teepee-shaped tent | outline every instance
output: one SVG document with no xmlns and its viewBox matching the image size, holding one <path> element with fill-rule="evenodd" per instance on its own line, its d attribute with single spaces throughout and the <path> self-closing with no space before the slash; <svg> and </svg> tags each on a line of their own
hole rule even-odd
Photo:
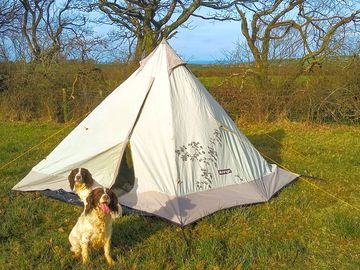
<svg viewBox="0 0 360 270">
<path fill-rule="evenodd" d="M 118 181 L 127 148 L 131 152 L 134 180 L 130 190 L 119 198 L 122 205 L 157 215 L 182 225 L 188 224 L 206 215 L 228 207 L 267 201 L 280 189 L 298 176 L 267 162 L 237 128 L 235 124 L 194 75 L 186 68 L 185 64 L 176 54 L 165 40 L 150 55 L 141 62 L 141 66 L 123 83 L 117 88 L 90 114 L 44 159 L 32 169 L 30 173 L 12 189 L 21 191 L 42 190 L 70 190 L 66 177 L 73 168 L 82 167 L 89 169 L 98 183 L 106 187 L 112 187 Z"/>
</svg>

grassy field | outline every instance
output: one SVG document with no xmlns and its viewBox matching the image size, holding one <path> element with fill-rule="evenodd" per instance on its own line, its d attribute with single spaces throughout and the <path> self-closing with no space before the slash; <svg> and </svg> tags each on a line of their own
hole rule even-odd
<svg viewBox="0 0 360 270">
<path fill-rule="evenodd" d="M 299 179 L 279 193 L 276 197 L 267 203 L 224 210 L 209 216 L 185 228 L 190 245 L 186 245 L 180 229 L 175 225 L 154 217 L 146 217 L 130 214 L 116 221 L 114 228 L 112 253 L 117 265 L 111 268 L 106 265 L 101 252 L 93 252 L 90 265 L 84 268 L 79 261 L 72 258 L 67 237 L 82 210 L 82 208 L 44 197 L 36 193 L 14 193 L 9 190 L 70 131 L 70 127 L 0 171 L 0 269 L 360 269 L 360 212 L 308 184 L 305 180 Z M 312 183 L 332 194 L 345 200 L 355 207 L 360 208 L 360 127 L 324 125 L 309 125 L 284 122 L 275 124 L 247 125 L 240 127 L 261 152 L 297 173 L 317 176 L 322 179 L 308 179 Z M 62 125 L 47 123 L 0 123 L 0 167 L 63 127 Z"/>
</svg>

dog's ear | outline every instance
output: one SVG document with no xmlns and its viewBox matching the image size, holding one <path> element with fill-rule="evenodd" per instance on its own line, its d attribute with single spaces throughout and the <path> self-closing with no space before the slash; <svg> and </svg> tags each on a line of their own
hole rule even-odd
<svg viewBox="0 0 360 270">
<path fill-rule="evenodd" d="M 119 212 L 118 205 L 118 200 L 117 196 L 112 190 L 108 189 L 107 188 L 107 193 L 110 197 L 110 202 L 109 207 L 112 212 L 117 212 L 115 213 Z"/>
<path fill-rule="evenodd" d="M 70 173 L 68 177 L 68 179 L 71 190 L 74 190 L 75 181 L 74 178 L 77 171 L 75 170 L 77 169 L 73 169 Z"/>
<path fill-rule="evenodd" d="M 94 207 L 94 193 L 93 191 L 87 196 L 86 200 L 85 213 L 85 215 L 89 214 L 89 213 Z"/>
<path fill-rule="evenodd" d="M 88 189 L 90 187 L 93 185 L 94 181 L 92 177 L 92 174 L 89 172 L 90 171 L 84 168 L 82 168 L 83 173 L 84 171 L 83 181 Z"/>
</svg>

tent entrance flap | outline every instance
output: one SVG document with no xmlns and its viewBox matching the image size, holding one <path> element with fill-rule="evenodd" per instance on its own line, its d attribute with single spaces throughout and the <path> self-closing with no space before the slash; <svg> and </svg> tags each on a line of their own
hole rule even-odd
<svg viewBox="0 0 360 270">
<path fill-rule="evenodd" d="M 116 182 L 118 180 L 121 169 L 121 164 L 124 164 L 123 160 L 125 155 L 125 159 L 126 157 L 126 152 L 128 148 L 130 152 L 131 155 L 130 145 L 129 141 L 136 125 L 142 112 L 144 106 L 146 102 L 148 96 L 150 92 L 152 86 L 155 79 L 153 76 L 150 81 L 149 85 L 147 89 L 146 94 L 140 108 L 138 113 L 133 124 L 130 129 L 127 136 L 127 141 L 125 149 L 122 152 L 120 156 L 121 156 L 120 163 L 118 163 L 113 180 L 112 179 L 111 187 L 114 187 L 114 185 Z M 132 160 L 131 163 L 132 165 Z"/>
<path fill-rule="evenodd" d="M 120 166 L 113 185 L 112 188 L 117 195 L 118 197 L 126 193 L 127 193 L 134 187 L 135 183 L 135 175 L 133 163 L 130 143 L 129 142 L 126 146 L 124 151 L 120 162 Z"/>
</svg>

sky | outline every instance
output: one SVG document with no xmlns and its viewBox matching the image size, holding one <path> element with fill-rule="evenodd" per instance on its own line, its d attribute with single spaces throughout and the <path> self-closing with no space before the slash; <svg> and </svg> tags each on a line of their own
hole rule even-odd
<svg viewBox="0 0 360 270">
<path fill-rule="evenodd" d="M 202 63 L 217 62 L 224 59 L 224 51 L 230 51 L 235 48 L 235 44 L 241 37 L 240 22 L 229 21 L 225 22 L 213 22 L 201 20 L 197 18 L 192 18 L 191 23 L 192 29 L 179 28 L 177 29 L 178 33 L 168 41 L 171 45 L 184 60 L 189 63 Z"/>
</svg>

